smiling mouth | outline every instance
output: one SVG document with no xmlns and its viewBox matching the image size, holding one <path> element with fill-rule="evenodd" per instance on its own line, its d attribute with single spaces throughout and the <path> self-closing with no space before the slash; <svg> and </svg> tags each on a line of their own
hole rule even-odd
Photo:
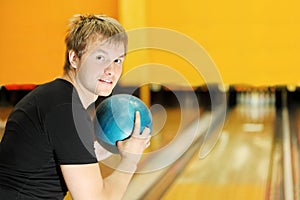
<svg viewBox="0 0 300 200">
<path fill-rule="evenodd" d="M 100 82 L 108 84 L 112 84 L 113 82 L 110 80 L 102 79 L 98 79 Z"/>
</svg>

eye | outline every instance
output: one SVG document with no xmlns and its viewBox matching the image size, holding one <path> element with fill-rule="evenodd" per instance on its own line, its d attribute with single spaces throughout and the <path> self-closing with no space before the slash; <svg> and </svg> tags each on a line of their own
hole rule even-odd
<svg viewBox="0 0 300 200">
<path fill-rule="evenodd" d="M 119 59 L 115 59 L 114 62 L 118 64 L 122 64 L 123 63 L 123 59 L 117 58 Z"/>
<path fill-rule="evenodd" d="M 96 56 L 96 59 L 100 61 L 104 61 L 105 60 L 104 56 L 100 55 Z"/>
</svg>

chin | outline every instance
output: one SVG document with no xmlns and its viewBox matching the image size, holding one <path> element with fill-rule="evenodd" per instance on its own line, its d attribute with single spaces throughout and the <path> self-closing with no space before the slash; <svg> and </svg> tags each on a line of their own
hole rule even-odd
<svg viewBox="0 0 300 200">
<path fill-rule="evenodd" d="M 109 96 L 112 92 L 113 91 L 101 91 L 97 94 L 100 96 L 104 96 L 105 97 Z"/>
</svg>

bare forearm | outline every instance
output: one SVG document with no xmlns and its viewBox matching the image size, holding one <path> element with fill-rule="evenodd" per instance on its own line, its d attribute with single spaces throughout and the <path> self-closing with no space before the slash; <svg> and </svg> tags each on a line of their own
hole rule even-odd
<svg viewBox="0 0 300 200">
<path fill-rule="evenodd" d="M 105 199 L 121 199 L 126 191 L 127 188 L 137 167 L 137 164 L 142 156 L 142 152 L 148 147 L 150 143 L 151 133 L 149 128 L 145 128 L 141 134 L 140 131 L 140 117 L 139 112 L 136 112 L 135 123 L 134 129 L 132 134 L 130 138 L 126 140 L 117 142 L 117 146 L 121 156 L 121 161 L 117 169 L 108 177 L 104 179 L 103 184 L 103 188 L 107 198 Z"/>
<path fill-rule="evenodd" d="M 119 164 L 118 169 L 117 169 L 109 176 L 104 179 L 104 185 L 103 185 L 105 192 L 107 195 L 108 199 L 114 199 L 112 200 L 118 199 L 122 199 L 123 196 L 131 180 L 136 169 L 136 164 L 133 164 L 129 162 L 124 161 Z"/>
</svg>

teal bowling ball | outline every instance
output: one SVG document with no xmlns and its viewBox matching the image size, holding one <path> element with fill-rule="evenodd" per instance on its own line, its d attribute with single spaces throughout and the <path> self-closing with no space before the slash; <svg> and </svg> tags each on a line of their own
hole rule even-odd
<svg viewBox="0 0 300 200">
<path fill-rule="evenodd" d="M 116 145 L 117 141 L 124 140 L 130 137 L 133 131 L 136 111 L 140 111 L 141 121 L 140 134 L 144 129 L 146 127 L 150 128 L 151 133 L 152 131 L 152 116 L 150 111 L 142 100 L 134 96 L 126 94 L 119 94 L 111 96 L 105 99 L 97 106 L 95 116 L 94 122 L 95 128 L 95 135 L 98 142 L 107 150 L 113 153 L 117 154 L 119 153 L 118 149 Z"/>
</svg>

